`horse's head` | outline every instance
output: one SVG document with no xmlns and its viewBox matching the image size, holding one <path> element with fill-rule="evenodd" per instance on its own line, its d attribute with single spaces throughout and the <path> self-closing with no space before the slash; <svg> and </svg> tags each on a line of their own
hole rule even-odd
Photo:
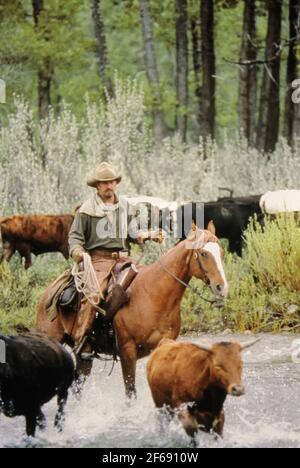
<svg viewBox="0 0 300 468">
<path fill-rule="evenodd" d="M 225 274 L 222 261 L 224 256 L 224 252 L 220 245 L 216 236 L 215 235 L 215 229 L 213 224 L 211 221 L 208 226 L 207 230 L 203 230 L 194 225 L 186 241 L 186 247 L 191 251 L 187 259 L 189 266 L 189 271 L 190 275 L 199 278 L 209 285 L 216 296 L 220 298 L 226 298 L 228 294 L 228 285 Z"/>
</svg>

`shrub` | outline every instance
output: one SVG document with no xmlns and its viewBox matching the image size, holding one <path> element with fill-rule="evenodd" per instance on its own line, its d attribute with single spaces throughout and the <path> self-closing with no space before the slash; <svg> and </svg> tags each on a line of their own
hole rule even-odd
<svg viewBox="0 0 300 468">
<path fill-rule="evenodd" d="M 10 266 L 6 263 L 0 264 L 0 333 L 8 334 L 9 333 L 15 333 L 18 326 L 33 327 L 35 321 L 37 304 L 41 295 L 49 284 L 69 265 L 57 256 L 46 255 L 37 259 L 33 267 L 26 272 L 18 259 L 14 259 Z"/>
<path fill-rule="evenodd" d="M 300 299 L 299 295 L 300 279 L 300 231 L 298 224 L 293 215 L 285 215 L 273 220 L 266 220 L 263 228 L 255 219 L 251 222 L 245 234 L 245 247 L 242 259 L 227 253 L 225 260 L 225 269 L 230 291 L 229 297 L 225 302 L 223 308 L 216 308 L 208 305 L 189 292 L 187 292 L 182 306 L 185 330 L 195 329 L 199 331 L 219 331 L 229 328 L 234 331 L 243 332 L 249 330 L 256 332 L 265 331 L 300 330 Z M 199 288 L 203 293 L 203 285 Z"/>
</svg>

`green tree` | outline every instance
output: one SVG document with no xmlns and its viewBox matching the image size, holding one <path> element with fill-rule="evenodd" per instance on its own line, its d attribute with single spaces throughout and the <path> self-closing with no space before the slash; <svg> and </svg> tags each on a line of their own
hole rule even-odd
<svg viewBox="0 0 300 468">
<path fill-rule="evenodd" d="M 24 92 L 23 81 L 30 81 L 30 90 L 28 94 L 32 96 L 33 83 L 37 83 L 34 101 L 38 103 L 38 113 L 40 118 L 47 117 L 50 103 L 56 105 L 56 96 L 60 93 L 59 86 L 62 74 L 68 73 L 68 80 L 81 69 L 90 64 L 90 57 L 94 42 L 82 25 L 82 21 L 87 11 L 90 13 L 88 6 L 79 0 L 70 0 L 64 3 L 54 0 L 14 0 L 10 2 L 1 1 L 0 8 L 0 15 L 1 27 L 3 34 L 0 40 L 0 57 L 2 66 L 9 69 L 20 70 L 18 78 L 20 87 Z M 9 82 L 9 90 L 19 92 L 18 83 L 14 80 L 13 85 Z M 50 89 L 54 82 L 56 89 Z"/>
</svg>

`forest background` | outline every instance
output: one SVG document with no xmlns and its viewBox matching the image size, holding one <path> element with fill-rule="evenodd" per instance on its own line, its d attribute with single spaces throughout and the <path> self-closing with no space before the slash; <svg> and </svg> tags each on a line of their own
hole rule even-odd
<svg viewBox="0 0 300 468">
<path fill-rule="evenodd" d="M 299 188 L 300 105 L 292 101 L 293 84 L 300 76 L 300 0 L 0 0 L 0 78 L 6 83 L 6 102 L 0 104 L 0 184 L 1 216 L 19 213 L 69 213 L 90 194 L 85 184 L 86 176 L 104 159 L 116 164 L 124 177 L 119 191 L 129 195 L 152 195 L 181 202 L 185 200 L 201 201 L 214 200 L 225 192 L 219 189 L 225 187 L 234 191 L 234 195 L 261 194 L 268 190 Z M 299 286 L 300 245 L 297 225 L 291 219 L 289 224 L 267 224 L 264 232 L 250 227 L 246 235 L 246 248 L 242 259 L 226 255 L 225 266 L 231 289 L 230 299 L 222 309 L 211 309 L 188 293 L 183 306 L 185 330 L 219 330 L 229 327 L 238 331 L 298 330 L 300 317 Z M 24 272 L 19 259 L 14 259 L 10 268 L 1 265 L 0 316 L 2 329 L 8 333 L 19 323 L 33 324 L 38 298 L 44 289 L 66 266 L 64 261 L 48 256 L 37 260 L 31 270 Z"/>
</svg>

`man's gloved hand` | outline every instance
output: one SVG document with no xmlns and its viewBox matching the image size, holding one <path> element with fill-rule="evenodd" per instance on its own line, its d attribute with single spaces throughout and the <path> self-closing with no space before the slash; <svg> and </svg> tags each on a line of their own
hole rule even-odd
<svg viewBox="0 0 300 468">
<path fill-rule="evenodd" d="M 139 245 L 143 245 L 145 240 L 145 237 L 141 234 L 139 234 L 136 239 L 137 244 Z"/>
<path fill-rule="evenodd" d="M 83 255 L 85 252 L 84 248 L 80 246 L 73 248 L 73 250 L 71 256 L 75 263 L 81 263 L 79 262 L 83 261 Z"/>
<path fill-rule="evenodd" d="M 165 232 L 161 229 L 157 229 L 159 230 L 151 230 L 143 232 L 139 232 L 136 241 L 137 239 L 137 243 L 141 245 L 147 240 L 151 240 L 155 242 L 162 243 L 164 240 L 166 236 Z"/>
</svg>

